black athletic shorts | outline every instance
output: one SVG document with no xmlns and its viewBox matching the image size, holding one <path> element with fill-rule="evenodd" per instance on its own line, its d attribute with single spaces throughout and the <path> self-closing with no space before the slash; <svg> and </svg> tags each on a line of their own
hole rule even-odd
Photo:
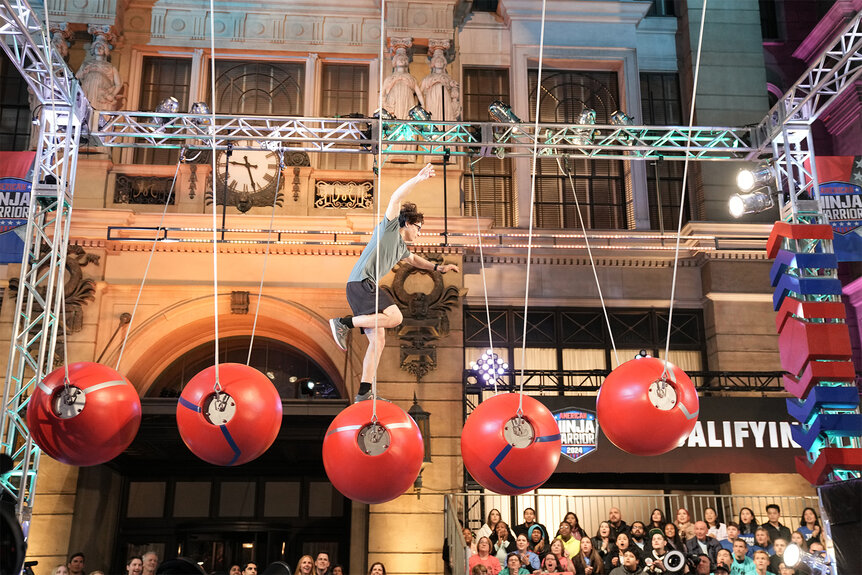
<svg viewBox="0 0 862 575">
<path fill-rule="evenodd" d="M 395 303 L 392 298 L 385 290 L 380 290 L 379 295 L 378 304 L 375 309 L 376 293 L 376 286 L 374 281 L 369 278 L 361 281 L 348 282 L 346 286 L 346 296 L 354 316 L 366 315 L 373 314 L 378 311 L 382 311 Z"/>
</svg>

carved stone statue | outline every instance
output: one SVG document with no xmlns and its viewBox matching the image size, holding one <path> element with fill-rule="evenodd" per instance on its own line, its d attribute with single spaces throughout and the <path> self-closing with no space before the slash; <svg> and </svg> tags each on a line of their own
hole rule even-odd
<svg viewBox="0 0 862 575">
<path fill-rule="evenodd" d="M 98 110 L 113 111 L 119 108 L 120 101 L 119 94 L 123 87 L 122 81 L 118 71 L 107 59 L 110 49 L 108 42 L 101 36 L 97 36 L 90 47 L 90 53 L 84 61 L 76 74 L 76 78 L 80 80 L 85 94 L 93 108 Z"/>
<path fill-rule="evenodd" d="M 423 93 L 419 90 L 417 81 L 408 71 L 409 58 L 405 47 L 398 46 L 392 59 L 393 63 L 393 73 L 385 79 L 383 85 L 383 107 L 399 119 L 408 119 L 408 111 L 415 105 L 416 100 L 424 107 Z"/>
<path fill-rule="evenodd" d="M 451 121 L 460 119 L 462 109 L 459 83 L 446 72 L 447 58 L 444 50 L 437 48 L 431 56 L 431 73 L 422 80 L 420 88 L 424 96 L 425 108 L 431 115 L 432 120 L 442 120 Z"/>
<path fill-rule="evenodd" d="M 53 50 L 59 54 L 63 60 L 67 60 L 70 45 L 69 41 L 72 37 L 71 31 L 69 31 L 67 23 L 63 22 L 52 26 L 50 31 L 51 35 L 51 42 L 53 46 Z"/>
</svg>

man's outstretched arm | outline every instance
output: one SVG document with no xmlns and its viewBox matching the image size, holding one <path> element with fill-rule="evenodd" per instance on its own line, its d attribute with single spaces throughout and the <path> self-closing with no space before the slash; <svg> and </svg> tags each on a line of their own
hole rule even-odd
<svg viewBox="0 0 862 575">
<path fill-rule="evenodd" d="M 419 269 L 434 271 L 438 271 L 444 273 L 451 271 L 459 272 L 460 271 L 457 265 L 453 264 L 436 264 L 433 262 L 427 260 L 416 254 L 411 253 L 408 257 L 404 258 L 402 261 L 406 262 Z"/>
<path fill-rule="evenodd" d="M 388 220 L 392 220 L 398 217 L 403 200 L 415 185 L 434 176 L 435 172 L 433 166 L 429 163 L 424 166 L 417 175 L 405 182 L 395 190 L 390 200 L 386 210 L 385 215 Z"/>
</svg>

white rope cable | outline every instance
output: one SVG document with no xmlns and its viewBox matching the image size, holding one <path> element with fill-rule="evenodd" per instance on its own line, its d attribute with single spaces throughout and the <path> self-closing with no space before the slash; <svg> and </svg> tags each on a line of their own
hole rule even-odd
<svg viewBox="0 0 862 575">
<path fill-rule="evenodd" d="M 210 65 L 212 106 L 211 111 L 211 125 L 213 129 L 211 136 L 212 152 L 212 174 L 211 181 L 213 202 L 212 217 L 213 274 L 213 300 L 214 322 L 214 361 L 215 379 L 214 388 L 217 394 L 221 391 L 219 376 L 219 319 L 218 296 L 218 250 L 217 227 L 217 208 L 218 204 L 216 191 L 217 165 L 217 150 L 215 134 L 216 120 L 216 103 L 217 99 L 216 88 L 216 65 L 214 11 L 214 0 L 209 0 L 210 22 L 210 37 L 211 59 Z M 226 162 L 230 160 L 226 157 Z"/>
<path fill-rule="evenodd" d="M 489 350 L 493 360 L 494 352 L 493 337 L 492 333 L 488 297 L 488 292 L 486 278 L 486 270 L 484 260 L 482 237 L 482 232 L 479 217 L 478 196 L 475 179 L 474 165 L 479 162 L 482 158 L 477 159 L 477 160 L 470 162 L 470 168 L 474 205 L 474 210 L 476 221 L 479 253 L 484 296 L 484 300 L 489 341 Z M 495 396 L 498 392 L 497 377 L 493 378 Z"/>
<path fill-rule="evenodd" d="M 383 127 L 383 77 L 385 30 L 385 14 L 386 0 L 381 0 L 380 21 L 380 40 L 378 74 L 379 78 L 378 93 L 378 121 L 379 125 L 377 159 L 377 186 L 375 216 L 375 226 L 379 226 L 380 220 L 380 207 L 382 188 L 382 176 L 383 158 L 382 153 Z M 377 370 L 379 366 L 379 361 L 377 345 L 377 333 L 379 322 L 379 304 L 380 288 L 379 284 L 380 266 L 380 233 L 376 235 L 375 256 L 375 290 L 374 327 L 373 336 L 370 340 L 370 344 L 373 348 L 375 363 L 375 367 L 371 382 L 372 388 L 372 422 L 377 423 L 376 403 L 377 397 Z"/>
<path fill-rule="evenodd" d="M 668 374 L 669 351 L 671 338 L 673 313 L 677 278 L 679 251 L 683 221 L 690 153 L 691 137 L 686 139 L 686 154 L 684 165 L 680 202 L 677 234 L 674 255 L 674 260 L 668 319 L 663 372 L 661 378 L 663 382 Z M 693 125 L 702 47 L 704 26 L 708 0 L 704 0 L 699 32 L 694 74 L 689 122 L 688 126 L 690 135 Z"/>
<path fill-rule="evenodd" d="M 523 398 L 524 374 L 526 359 L 526 336 L 527 332 L 530 277 L 534 208 L 538 146 L 538 136 L 540 117 L 541 88 L 544 42 L 546 6 L 546 0 L 542 0 L 541 24 L 539 54 L 536 94 L 536 102 L 533 143 L 529 224 L 526 272 L 526 278 L 521 356 L 520 379 L 518 415 L 522 413 Z"/>
<path fill-rule="evenodd" d="M 132 330 L 134 321 L 145 284 L 158 242 L 160 232 L 166 218 L 166 214 L 172 197 L 180 166 L 183 163 L 186 151 L 185 146 L 181 150 L 180 155 L 161 217 L 158 226 L 155 231 L 153 242 L 144 271 L 128 325 L 126 329 L 125 333 L 114 369 L 118 371 L 120 366 L 121 362 L 127 342 Z"/>
<path fill-rule="evenodd" d="M 596 270 L 596 266 L 583 219 L 581 209 L 570 170 L 564 170 L 562 166 L 559 158 L 557 158 L 558 167 L 561 172 L 565 173 L 568 177 L 575 201 L 579 222 L 584 236 L 585 244 L 589 257 L 593 274 L 598 292 L 599 297 L 613 350 L 616 363 L 618 367 L 620 363 L 617 349 L 613 335 L 606 304 L 603 295 L 599 279 Z"/>
<path fill-rule="evenodd" d="M 275 212 L 278 200 L 282 174 L 284 167 L 283 156 L 284 158 L 284 150 L 280 147 L 277 152 L 278 156 L 278 171 L 269 227 L 265 252 L 262 266 L 262 270 L 250 340 L 246 365 L 250 366 L 251 359 L 259 314 L 268 259 L 270 252 L 271 241 L 274 225 Z"/>
<path fill-rule="evenodd" d="M 53 120 L 51 124 L 52 139 L 55 135 L 57 114 L 56 107 L 55 78 L 53 60 L 54 53 L 50 27 L 50 20 L 47 0 L 43 0 L 43 11 L 45 18 L 45 54 L 48 62 L 49 84 L 51 95 L 50 107 Z M 68 391 L 69 383 L 69 378 L 67 338 L 65 311 L 65 264 L 57 270 L 57 280 L 55 288 L 64 292 L 60 295 L 55 294 L 55 298 L 60 296 L 60 312 L 61 316 L 60 325 L 63 335 L 63 349 L 64 385 Z M 62 217 L 65 191 L 60 189 L 60 182 L 57 181 L 57 197 L 55 230 L 61 229 L 61 221 Z M 41 158 L 35 158 L 39 165 L 35 171 L 41 171 Z M 40 128 L 48 125 L 44 119 L 40 122 Z M 69 138 L 65 138 L 65 145 L 67 149 L 70 145 Z M 42 134 L 41 146 L 44 151 L 44 131 Z M 70 204 L 67 218 L 71 217 L 72 206 Z M 70 123 L 74 111 L 70 110 Z M 65 257 L 61 257 L 61 261 L 65 262 Z M 64 245 L 63 250 L 69 247 Z M 64 154 L 68 160 L 68 154 Z M 44 107 L 42 113 L 44 118 Z"/>
</svg>

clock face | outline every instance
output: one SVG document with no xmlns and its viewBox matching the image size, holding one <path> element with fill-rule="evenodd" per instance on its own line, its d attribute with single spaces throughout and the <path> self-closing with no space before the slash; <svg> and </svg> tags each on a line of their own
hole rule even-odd
<svg viewBox="0 0 862 575">
<path fill-rule="evenodd" d="M 216 167 L 218 187 L 223 190 L 225 186 L 233 192 L 252 194 L 273 191 L 276 185 L 276 178 L 278 170 L 278 158 L 274 152 L 261 149 L 234 149 L 229 157 L 225 150 L 218 154 Z M 246 147 L 255 146 L 252 142 L 240 142 L 237 147 Z"/>
</svg>

